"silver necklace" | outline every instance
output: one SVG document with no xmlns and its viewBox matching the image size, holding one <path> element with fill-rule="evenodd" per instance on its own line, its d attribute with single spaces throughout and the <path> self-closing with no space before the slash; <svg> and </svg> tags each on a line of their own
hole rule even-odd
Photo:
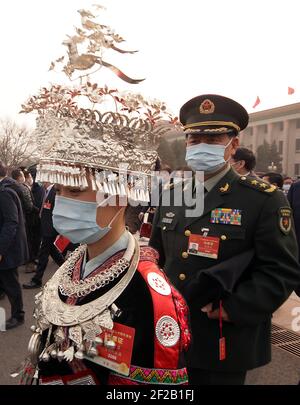
<svg viewBox="0 0 300 405">
<path fill-rule="evenodd" d="M 129 267 L 131 258 L 132 258 L 134 251 L 134 237 L 129 233 L 129 242 L 123 257 L 120 259 L 113 265 L 103 270 L 97 275 L 93 277 L 90 277 L 84 280 L 74 281 L 72 279 L 74 268 L 74 260 L 66 264 L 62 270 L 59 285 L 59 290 L 62 295 L 70 297 L 75 297 L 77 298 L 85 296 L 107 285 L 112 281 L 117 278 Z M 77 260 L 82 256 L 82 251 L 81 254 Z M 85 246 L 84 251 L 87 250 Z"/>
<path fill-rule="evenodd" d="M 106 293 L 100 297 L 86 304 L 80 305 L 70 305 L 65 303 L 60 299 L 58 289 L 62 271 L 62 268 L 58 269 L 54 275 L 45 286 L 43 290 L 43 294 L 41 298 L 41 307 L 43 315 L 49 323 L 59 326 L 68 326 L 77 325 L 90 320 L 94 318 L 110 307 L 121 294 L 127 286 L 135 273 L 139 260 L 140 252 L 139 245 L 136 239 L 130 234 L 130 236 L 135 244 L 133 257 L 128 270 L 119 282 Z"/>
<path fill-rule="evenodd" d="M 140 249 L 137 240 L 129 233 L 131 241 L 134 243 L 134 253 L 128 269 L 123 278 L 105 294 L 89 303 L 82 305 L 70 305 L 63 302 L 60 298 L 58 290 L 61 274 L 64 269 L 60 268 L 46 284 L 41 292 L 36 297 L 36 307 L 34 315 L 37 321 L 37 328 L 32 329 L 34 332 L 29 343 L 29 350 L 32 361 L 35 365 L 39 359 L 47 362 L 50 356 L 62 360 L 71 361 L 74 356 L 80 359 L 84 358 L 85 353 L 89 356 L 95 355 L 95 350 L 94 343 L 99 345 L 99 335 L 103 328 L 110 329 L 114 328 L 112 319 L 117 308 L 114 303 L 127 287 L 135 274 L 140 258 Z M 84 251 L 81 247 L 74 252 L 71 262 L 75 264 Z M 45 329 L 49 329 L 46 344 L 42 350 L 41 344 L 41 335 Z M 58 326 L 55 332 L 55 342 L 49 346 L 53 325 Z M 67 339 L 68 342 L 67 347 L 62 346 Z M 65 327 L 69 328 L 66 336 Z M 112 345 L 112 340 L 106 343 Z"/>
</svg>

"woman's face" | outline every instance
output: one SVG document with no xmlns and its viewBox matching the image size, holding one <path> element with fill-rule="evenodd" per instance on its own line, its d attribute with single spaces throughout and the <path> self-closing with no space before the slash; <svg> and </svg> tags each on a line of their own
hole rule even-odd
<svg viewBox="0 0 300 405">
<path fill-rule="evenodd" d="M 88 178 L 88 188 L 82 189 L 78 187 L 72 187 L 68 186 L 68 187 L 60 185 L 56 185 L 57 195 L 68 198 L 80 201 L 89 202 L 96 202 L 96 191 L 93 191 L 91 183 Z M 110 222 L 117 212 L 121 209 L 125 209 L 126 207 L 119 206 L 117 203 L 113 205 L 107 205 L 102 207 L 98 207 L 97 210 L 96 223 L 101 227 L 106 227 Z M 119 218 L 123 215 L 118 215 Z"/>
</svg>

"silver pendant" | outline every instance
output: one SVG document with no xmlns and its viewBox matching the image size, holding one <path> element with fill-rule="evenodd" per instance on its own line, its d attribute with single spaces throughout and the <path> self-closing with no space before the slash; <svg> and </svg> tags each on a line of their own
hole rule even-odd
<svg viewBox="0 0 300 405">
<path fill-rule="evenodd" d="M 70 346 L 67 350 L 63 352 L 64 359 L 69 362 L 71 362 L 73 360 L 74 356 L 74 346 L 72 346 L 74 345 Z"/>
<path fill-rule="evenodd" d="M 82 331 L 80 326 L 78 325 L 77 325 L 69 328 L 69 332 L 68 335 L 69 337 L 76 345 L 77 346 L 81 345 L 82 341 Z"/>
<path fill-rule="evenodd" d="M 108 340 L 104 341 L 104 346 L 109 349 L 114 350 L 116 347 L 116 343 L 112 340 Z"/>
<path fill-rule="evenodd" d="M 151 288 L 157 292 L 162 295 L 167 296 L 171 294 L 171 288 L 170 286 L 164 278 L 160 275 L 154 272 L 150 272 L 147 277 L 148 284 L 149 284 Z"/>
<path fill-rule="evenodd" d="M 158 340 L 163 346 L 167 347 L 171 347 L 175 345 L 178 341 L 180 337 L 180 329 L 177 323 L 172 317 L 168 316 L 162 316 L 158 321 L 156 325 L 155 332 L 156 330 L 156 336 Z"/>
</svg>

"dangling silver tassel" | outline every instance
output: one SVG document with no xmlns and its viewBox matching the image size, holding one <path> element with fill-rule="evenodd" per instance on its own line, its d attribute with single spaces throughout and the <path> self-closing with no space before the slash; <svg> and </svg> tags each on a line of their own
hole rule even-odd
<svg viewBox="0 0 300 405">
<path fill-rule="evenodd" d="M 89 187 L 88 186 L 88 184 L 86 176 L 87 174 L 86 175 L 86 170 L 84 167 L 81 171 L 81 178 L 82 186 L 85 188 Z"/>
<path fill-rule="evenodd" d="M 96 184 L 98 191 L 103 192 L 104 191 L 102 186 L 99 180 L 96 179 Z"/>
<path fill-rule="evenodd" d="M 98 171 L 95 171 L 95 181 L 97 188 L 98 191 L 102 192 L 103 190 L 103 189 L 100 179 L 100 175 Z"/>
<path fill-rule="evenodd" d="M 150 202 L 150 195 L 149 190 L 147 187 L 145 194 L 145 200 L 146 202 Z"/>
<path fill-rule="evenodd" d="M 133 201 L 138 201 L 137 190 L 134 188 L 132 191 L 132 197 Z"/>
<path fill-rule="evenodd" d="M 76 186 L 76 178 L 75 178 L 73 173 L 71 173 L 70 176 L 70 186 L 72 187 Z"/>
<path fill-rule="evenodd" d="M 115 187 L 115 182 L 113 182 L 111 183 L 112 195 L 116 195 L 117 194 L 116 185 Z"/>
<path fill-rule="evenodd" d="M 107 183 L 108 187 L 108 191 L 109 189 L 108 193 L 111 195 L 113 195 L 113 193 L 112 186 L 110 182 Z"/>
<path fill-rule="evenodd" d="M 123 197 L 127 196 L 129 197 L 129 196 L 123 183 L 121 183 L 120 186 L 120 196 L 125 196 Z"/>
<path fill-rule="evenodd" d="M 62 183 L 65 187 L 66 185 L 66 176 L 64 171 L 62 174 Z"/>
<path fill-rule="evenodd" d="M 126 190 L 126 194 L 128 199 L 131 199 L 131 190 L 129 186 L 127 186 L 125 190 Z"/>
<path fill-rule="evenodd" d="M 96 187 L 95 177 L 93 173 L 91 167 L 89 170 L 89 175 L 92 186 L 92 190 L 95 191 L 97 191 L 97 185 Z"/>
<path fill-rule="evenodd" d="M 58 172 L 57 177 L 58 182 L 57 180 L 58 185 L 59 184 L 62 184 L 62 173 L 60 172 Z"/>
<path fill-rule="evenodd" d="M 138 201 L 142 202 L 145 202 L 146 201 L 145 192 L 142 188 L 140 191 L 140 200 Z"/>
<path fill-rule="evenodd" d="M 109 194 L 109 189 L 107 184 L 105 180 L 103 182 L 103 188 L 105 193 L 108 194 Z"/>
<path fill-rule="evenodd" d="M 142 201 L 142 198 L 141 191 L 142 190 L 138 189 L 136 191 L 136 196 L 137 200 L 135 201 Z"/>
</svg>

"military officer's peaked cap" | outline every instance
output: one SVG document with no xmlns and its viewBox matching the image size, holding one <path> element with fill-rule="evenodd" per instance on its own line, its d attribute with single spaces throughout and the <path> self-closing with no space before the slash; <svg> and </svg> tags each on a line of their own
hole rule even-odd
<svg viewBox="0 0 300 405">
<path fill-rule="evenodd" d="M 205 94 L 194 98 L 185 103 L 180 110 L 180 121 L 184 128 L 186 135 L 191 133 L 200 134 L 221 134 L 225 133 L 235 135 L 247 127 L 249 119 L 249 115 L 243 106 L 231 99 L 223 96 L 210 94 Z"/>
</svg>

